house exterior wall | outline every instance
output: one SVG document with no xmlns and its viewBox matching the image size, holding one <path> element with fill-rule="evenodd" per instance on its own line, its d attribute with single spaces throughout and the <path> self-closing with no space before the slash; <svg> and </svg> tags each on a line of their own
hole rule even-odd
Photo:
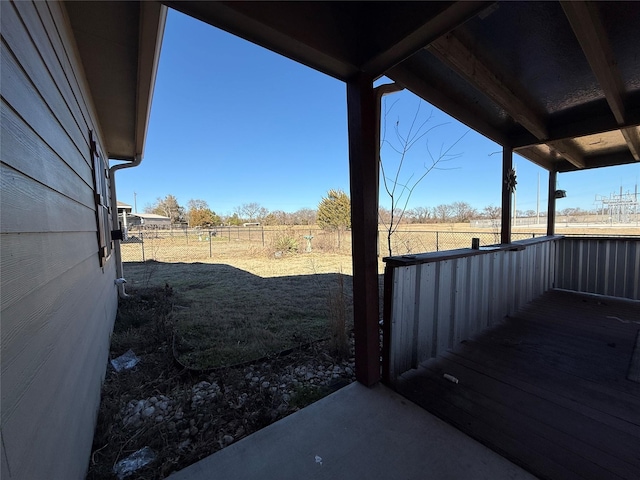
<svg viewBox="0 0 640 480">
<path fill-rule="evenodd" d="M 96 139 L 96 150 L 101 153 L 100 131 L 63 4 L 56 2 L 4 2 L 0 3 L 1 38 L 1 143 L 0 170 L 2 215 L 0 219 L 1 305 L 1 479 L 83 479 L 86 474 L 108 354 L 109 342 L 117 307 L 114 254 L 100 259 L 98 217 L 96 203 L 94 174 L 109 186 L 104 170 L 95 172 L 90 143 L 90 130 Z M 103 234 L 112 227 L 103 225 Z"/>
</svg>

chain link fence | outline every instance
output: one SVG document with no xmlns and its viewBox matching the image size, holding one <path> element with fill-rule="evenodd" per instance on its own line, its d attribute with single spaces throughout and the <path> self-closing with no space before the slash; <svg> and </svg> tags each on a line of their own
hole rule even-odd
<svg viewBox="0 0 640 480">
<path fill-rule="evenodd" d="M 290 253 L 320 252 L 351 255 L 351 231 L 323 230 L 316 227 L 265 227 L 261 226 L 239 227 L 232 226 L 207 229 L 175 229 L 171 230 L 151 229 L 128 230 L 127 239 L 121 242 L 122 258 L 124 262 L 143 262 L 149 260 L 168 262 L 189 262 L 214 258 L 222 253 L 226 254 L 280 256 Z M 391 254 L 396 255 L 413 254 L 462 248 L 471 248 L 472 238 L 480 238 L 480 245 L 492 245 L 500 242 L 500 232 L 486 232 L 398 230 L 391 237 Z M 379 231 L 379 254 L 384 257 L 389 255 L 389 240 L 387 231 Z M 535 237 L 536 233 L 513 233 L 512 239 L 517 240 Z"/>
<path fill-rule="evenodd" d="M 122 260 L 126 262 L 153 260 L 167 262 L 194 261 L 212 258 L 221 253 L 230 254 L 249 255 L 261 253 L 267 255 L 281 256 L 287 253 L 316 251 L 351 254 L 351 236 L 349 231 L 323 231 L 314 226 L 310 229 L 251 226 L 250 227 L 232 226 L 207 229 L 175 229 L 171 230 L 153 229 L 137 229 L 128 231 L 126 240 L 121 241 Z"/>
<path fill-rule="evenodd" d="M 479 238 L 480 246 L 499 244 L 501 240 L 500 232 L 490 232 L 438 231 L 419 231 L 410 230 L 406 231 L 396 231 L 391 237 L 391 248 L 393 255 L 415 254 L 429 252 L 467 248 L 471 248 L 473 238 Z M 381 254 L 388 255 L 389 251 L 389 244 L 387 232 L 381 232 L 380 247 Z M 535 237 L 536 233 L 528 232 L 526 233 L 512 233 L 511 237 L 513 241 L 521 240 Z"/>
</svg>

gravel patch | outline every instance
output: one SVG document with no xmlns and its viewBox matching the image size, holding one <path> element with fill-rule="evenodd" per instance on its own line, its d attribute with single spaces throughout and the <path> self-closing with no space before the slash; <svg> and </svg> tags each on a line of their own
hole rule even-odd
<svg viewBox="0 0 640 480">
<path fill-rule="evenodd" d="M 109 368 L 104 388 L 88 479 L 116 479 L 112 468 L 125 457 L 148 446 L 155 455 L 154 461 L 136 472 L 129 478 L 154 480 L 163 478 L 231 444 L 354 381 L 353 339 L 351 339 L 351 358 L 334 359 L 322 341 L 289 354 L 242 367 L 225 369 L 207 374 L 191 374 L 170 361 L 166 345 L 160 345 L 154 352 L 138 353 L 140 363 L 130 370 L 119 372 Z"/>
</svg>

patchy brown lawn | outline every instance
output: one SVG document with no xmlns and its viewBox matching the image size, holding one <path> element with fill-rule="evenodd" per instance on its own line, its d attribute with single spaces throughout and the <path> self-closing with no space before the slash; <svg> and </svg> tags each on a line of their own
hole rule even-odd
<svg viewBox="0 0 640 480">
<path fill-rule="evenodd" d="M 296 411 L 354 380 L 353 341 L 349 339 L 346 356 L 336 356 L 326 340 L 290 349 L 279 355 L 271 355 L 258 361 L 234 367 L 223 367 L 210 372 L 192 371 L 176 363 L 171 346 L 174 321 L 171 313 L 176 304 L 185 300 L 170 287 L 148 287 L 131 290 L 134 296 L 122 302 L 112 341 L 111 357 L 115 358 L 131 348 L 140 361 L 134 368 L 117 372 L 109 366 L 104 386 L 88 476 L 90 480 L 115 479 L 114 466 L 138 450 L 149 446 L 155 457 L 151 464 L 137 471 L 131 478 L 149 480 L 160 479 Z"/>
<path fill-rule="evenodd" d="M 125 276 L 131 286 L 169 286 L 180 296 L 173 306 L 172 317 L 176 327 L 175 348 L 179 361 L 190 368 L 204 370 L 246 362 L 332 336 L 331 317 L 335 315 L 335 299 L 343 306 L 348 328 L 352 327 L 352 294 L 351 277 L 343 273 L 342 259 L 338 256 L 296 255 L 278 259 L 269 258 L 235 259 L 234 266 L 218 263 L 167 263 L 150 261 L 125 264 Z"/>
<path fill-rule="evenodd" d="M 215 263 L 173 263 L 149 262 L 124 264 L 130 298 L 121 300 L 112 340 L 110 357 L 114 359 L 131 349 L 141 361 L 133 369 L 117 372 L 109 366 L 103 390 L 88 479 L 115 479 L 114 466 L 138 450 L 148 446 L 155 455 L 154 461 L 128 478 L 143 479 L 160 479 L 288 415 L 354 380 L 351 296 L 350 262 L 344 266 L 342 257 L 328 255 L 323 259 L 310 254 L 278 258 L 236 258 L 235 265 Z M 346 350 L 339 352 L 332 341 L 336 338 L 335 319 L 345 336 Z"/>
</svg>

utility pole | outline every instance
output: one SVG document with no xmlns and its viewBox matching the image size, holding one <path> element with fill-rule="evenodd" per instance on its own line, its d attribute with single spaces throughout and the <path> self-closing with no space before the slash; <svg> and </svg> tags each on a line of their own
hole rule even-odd
<svg viewBox="0 0 640 480">
<path fill-rule="evenodd" d="M 538 173 L 537 195 L 537 199 L 536 218 L 536 225 L 540 224 L 539 223 L 539 218 L 540 198 L 540 173 Z"/>
<path fill-rule="evenodd" d="M 137 194 L 138 193 L 134 192 L 134 213 L 138 214 L 137 213 Z"/>
<path fill-rule="evenodd" d="M 618 222 L 621 223 L 623 222 L 623 212 L 624 208 L 621 204 L 621 206 L 618 211 Z M 620 193 L 619 197 L 622 203 L 623 197 L 623 187 L 621 183 L 620 189 Z"/>
<path fill-rule="evenodd" d="M 636 187 L 635 192 L 633 196 L 634 205 L 635 209 L 636 225 L 638 225 L 638 185 L 636 182 Z"/>
<path fill-rule="evenodd" d="M 513 221 L 512 225 L 515 227 L 517 224 L 517 212 L 516 207 L 517 209 L 516 200 L 516 190 L 514 186 L 513 193 Z M 513 170 L 515 175 L 517 172 L 517 166 L 514 162 Z"/>
</svg>

